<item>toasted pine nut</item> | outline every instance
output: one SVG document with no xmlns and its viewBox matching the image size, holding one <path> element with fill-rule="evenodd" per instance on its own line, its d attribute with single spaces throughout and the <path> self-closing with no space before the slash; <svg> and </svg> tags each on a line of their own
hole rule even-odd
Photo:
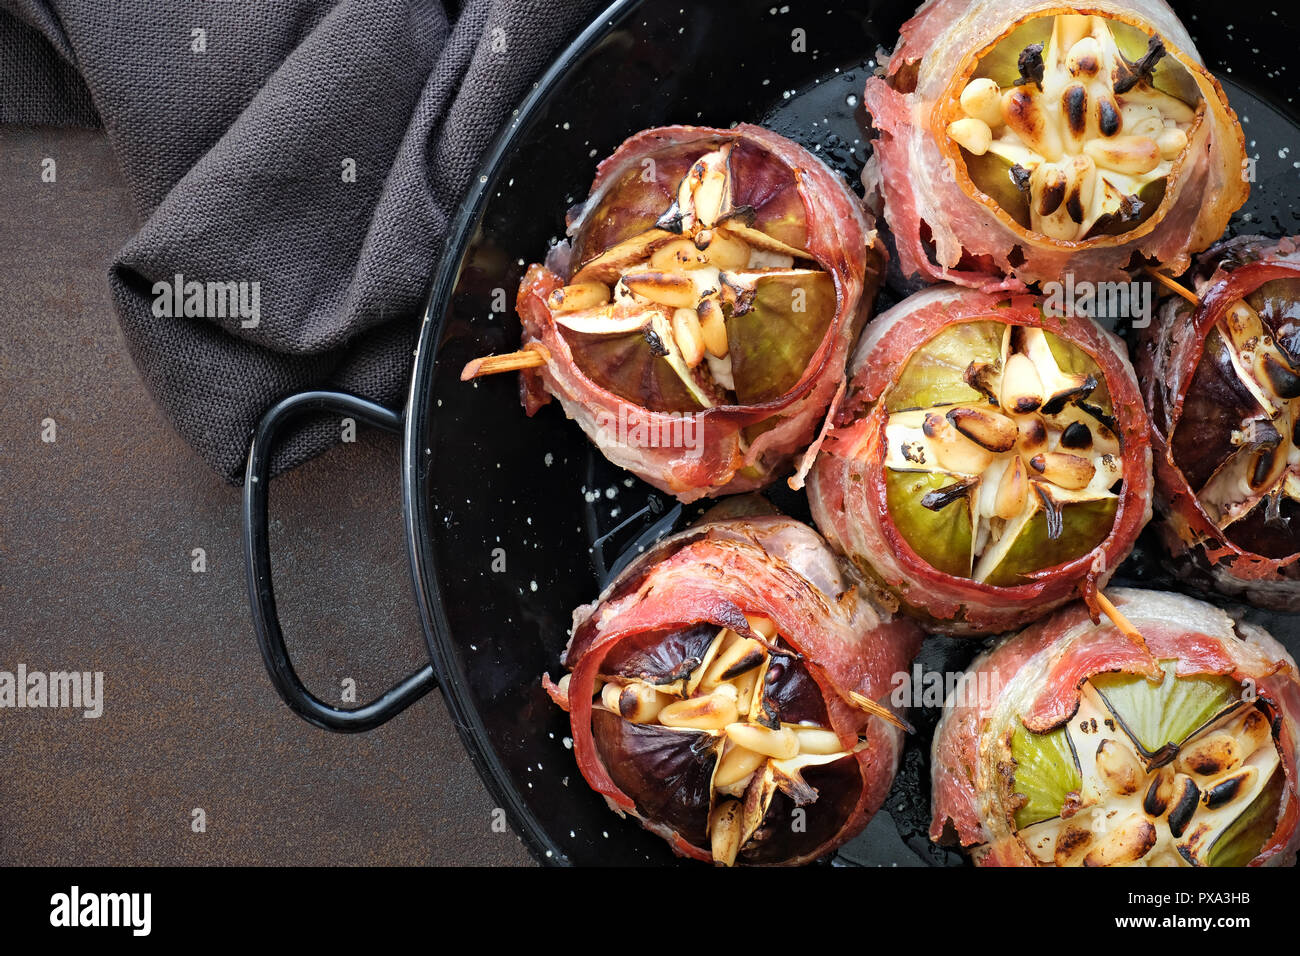
<svg viewBox="0 0 1300 956">
<path fill-rule="evenodd" d="M 1061 115 L 1065 122 L 1065 137 L 1071 151 L 1076 151 L 1088 132 L 1088 126 L 1090 99 L 1085 84 L 1077 82 L 1068 86 L 1062 94 L 1061 103 Z"/>
<path fill-rule="evenodd" d="M 708 689 L 722 682 L 759 666 L 766 657 L 765 649 L 757 641 L 737 637 L 715 656 L 701 684 L 702 688 Z"/>
<path fill-rule="evenodd" d="M 658 714 L 659 721 L 663 726 L 697 729 L 720 730 L 735 722 L 738 716 L 735 696 L 735 688 L 731 685 L 723 685 L 713 693 L 706 696 L 677 701 L 667 705 Z M 724 693 L 724 688 L 730 688 L 731 694 Z"/>
<path fill-rule="evenodd" d="M 1044 398 L 1042 381 L 1033 362 L 1027 355 L 1017 353 L 1009 356 L 1004 369 L 1000 392 L 1000 405 L 1010 413 L 1019 415 L 1035 412 L 1042 405 Z"/>
<path fill-rule="evenodd" d="M 1164 765 L 1156 771 L 1149 784 L 1143 802 L 1143 809 L 1151 818 L 1157 818 L 1163 815 L 1168 808 L 1173 795 L 1174 785 L 1174 769 L 1168 765 Z"/>
<path fill-rule="evenodd" d="M 926 416 L 923 428 L 925 435 L 930 439 L 938 463 L 946 470 L 960 474 L 981 475 L 992 463 L 993 455 L 963 435 L 942 415 L 931 413 Z"/>
<path fill-rule="evenodd" d="M 987 152 L 992 142 L 992 133 L 989 125 L 982 120 L 970 117 L 965 117 L 950 124 L 948 128 L 948 135 L 963 148 L 975 155 L 982 156 Z"/>
<path fill-rule="evenodd" d="M 1236 339 L 1244 333 L 1249 333 L 1261 321 L 1257 312 L 1243 300 L 1238 300 L 1227 310 L 1226 317 L 1229 322 L 1230 330 Z"/>
<path fill-rule="evenodd" d="M 1053 124 L 1031 94 L 1021 87 L 1014 87 L 1003 94 L 1001 104 L 1003 120 L 1010 129 L 1033 150 L 1050 162 L 1058 162 L 1062 156 L 1062 148 L 1058 132 Z"/>
<path fill-rule="evenodd" d="M 1028 464 L 1048 481 L 1068 490 L 1081 490 L 1087 487 L 1096 473 L 1095 465 L 1087 459 L 1067 453 L 1055 452 L 1048 452 L 1033 456 Z"/>
<path fill-rule="evenodd" d="M 1022 454 L 1034 454 L 1047 448 L 1047 433 L 1046 426 L 1040 415 L 1033 414 L 1018 418 L 1019 438 L 1019 448 Z"/>
<path fill-rule="evenodd" d="M 1058 835 L 1053 855 L 1053 862 L 1059 867 L 1072 865 L 1082 852 L 1088 848 L 1093 838 L 1093 834 L 1088 830 L 1073 824 L 1067 824 Z"/>
<path fill-rule="evenodd" d="M 715 298 L 708 298 L 700 303 L 697 313 L 705 347 L 714 357 L 723 358 L 729 353 L 729 344 L 724 317 L 721 307 Z"/>
<path fill-rule="evenodd" d="M 727 867 L 733 866 L 739 851 L 742 832 L 742 804 L 735 800 L 726 800 L 717 805 L 709 816 L 709 831 L 711 843 L 711 852 L 714 862 Z"/>
<path fill-rule="evenodd" d="M 798 726 L 793 729 L 799 740 L 799 752 L 803 754 L 824 755 L 836 754 L 842 751 L 843 747 L 837 734 L 830 730 L 818 727 L 806 727 Z"/>
<path fill-rule="evenodd" d="M 592 281 L 565 286 L 552 292 L 548 298 L 548 306 L 555 312 L 566 313 L 594 307 L 608 303 L 611 298 L 611 289 L 603 283 Z"/>
<path fill-rule="evenodd" d="M 1238 738 L 1242 745 L 1243 754 L 1248 755 L 1253 753 L 1267 743 L 1271 744 L 1272 731 L 1268 719 L 1256 707 L 1247 708 L 1241 720 L 1240 727 L 1238 731 Z"/>
<path fill-rule="evenodd" d="M 747 243 L 731 234 L 725 227 L 714 232 L 713 237 L 704 250 L 708 262 L 721 270 L 728 271 L 744 269 L 748 264 L 751 252 Z"/>
<path fill-rule="evenodd" d="M 722 211 L 722 204 L 727 192 L 727 179 L 725 169 L 712 164 L 705 172 L 693 196 L 696 220 L 703 226 L 709 227 L 716 223 Z"/>
<path fill-rule="evenodd" d="M 1133 754 L 1114 739 L 1108 738 L 1102 740 L 1096 751 L 1095 764 L 1100 778 L 1115 792 L 1122 795 L 1134 794 L 1139 787 L 1143 776 L 1142 770 Z"/>
<path fill-rule="evenodd" d="M 1204 789 L 1204 801 L 1207 808 L 1216 809 L 1232 802 L 1251 790 L 1259 771 L 1255 765 L 1247 765 L 1229 775 L 1213 781 Z"/>
<path fill-rule="evenodd" d="M 1176 773 L 1173 780 L 1171 795 L 1169 799 L 1168 824 L 1171 834 L 1176 838 L 1180 838 L 1191 820 L 1199 804 L 1201 793 L 1200 789 L 1189 775 Z"/>
<path fill-rule="evenodd" d="M 1038 168 L 1031 178 L 1031 193 L 1039 199 L 1035 209 L 1034 225 L 1036 230 L 1053 239 L 1073 241 L 1078 238 L 1081 227 L 1092 205 L 1098 181 L 1096 162 L 1086 153 L 1073 156 L 1055 168 L 1064 176 L 1063 180 L 1046 164 Z M 1085 149 L 1092 149 L 1095 144 L 1103 141 L 1089 141 Z"/>
<path fill-rule="evenodd" d="M 737 699 L 738 713 L 743 716 L 750 713 L 753 697 L 762 669 L 756 668 L 736 677 L 733 682 L 738 692 Z"/>
<path fill-rule="evenodd" d="M 1175 159 L 1187 148 L 1188 138 L 1183 130 L 1174 127 L 1166 129 L 1157 136 L 1156 140 L 1160 155 L 1163 159 L 1171 161 Z"/>
<path fill-rule="evenodd" d="M 1102 50 L 1100 44 L 1096 38 L 1091 36 L 1085 36 L 1074 44 L 1070 49 L 1065 61 L 1066 67 L 1073 76 L 1080 76 L 1091 77 L 1100 72 L 1103 59 Z"/>
<path fill-rule="evenodd" d="M 1104 83 L 1094 83 L 1091 88 L 1091 100 L 1090 129 L 1095 129 L 1103 136 L 1110 138 L 1119 135 L 1123 130 L 1123 114 L 1109 86 Z"/>
<path fill-rule="evenodd" d="M 624 286 L 634 294 L 654 302 L 674 308 L 689 308 L 693 310 L 698 301 L 698 294 L 695 282 L 690 276 L 680 273 L 653 271 L 626 273 L 622 279 Z"/>
<path fill-rule="evenodd" d="M 790 759 L 799 753 L 799 739 L 795 732 L 788 728 L 773 730 L 758 724 L 732 723 L 725 727 L 726 735 L 737 745 L 778 760 Z"/>
<path fill-rule="evenodd" d="M 703 359 L 705 348 L 704 337 L 696 311 L 692 308 L 678 308 L 674 313 L 672 321 L 672 330 L 674 339 L 687 365 L 693 368 Z"/>
<path fill-rule="evenodd" d="M 604 685 L 601 689 L 600 696 L 602 705 L 614 713 L 619 713 L 619 697 L 623 686 L 615 682 L 611 682 Z"/>
<path fill-rule="evenodd" d="M 1108 140 L 1091 140 L 1085 146 L 1085 151 L 1098 165 L 1126 175 L 1140 175 L 1150 172 L 1160 164 L 1161 152 L 1155 140 L 1145 136 L 1119 136 Z"/>
<path fill-rule="evenodd" d="M 999 454 L 1011 450 L 1015 445 L 1018 435 L 1016 424 L 1005 416 L 992 410 L 972 408 L 963 406 L 949 410 L 946 415 L 949 422 L 964 436 L 988 451 Z"/>
<path fill-rule="evenodd" d="M 734 785 L 750 775 L 767 759 L 764 755 L 734 744 L 732 744 L 721 759 L 715 772 L 713 784 L 714 789 L 724 789 Z"/>
<path fill-rule="evenodd" d="M 686 239 L 674 239 L 653 252 L 648 263 L 651 270 L 667 272 L 677 269 L 696 269 L 707 265 L 709 260 L 706 254 L 697 249 L 694 243 Z"/>
<path fill-rule="evenodd" d="M 606 684 L 602 690 L 601 701 L 607 708 L 633 723 L 650 723 L 657 717 L 664 706 L 671 702 L 672 698 L 659 692 L 651 685 L 638 681 L 621 686 L 615 683 Z"/>
<path fill-rule="evenodd" d="M 993 129 L 1002 124 L 1001 91 L 997 83 L 989 78 L 980 78 L 969 82 L 961 94 L 960 102 L 964 112 L 970 117 L 981 121 Z"/>
<path fill-rule="evenodd" d="M 777 636 L 778 630 L 776 624 L 766 617 L 747 615 L 747 621 L 751 629 L 760 635 L 765 641 L 770 642 L 774 641 Z"/>
<path fill-rule="evenodd" d="M 1142 858 L 1156 843 L 1157 835 L 1154 825 L 1140 813 L 1135 813 L 1104 837 L 1084 858 L 1083 866 L 1107 866 L 1134 862 Z"/>
<path fill-rule="evenodd" d="M 996 516 L 1009 521 L 1023 512 L 1028 493 L 1028 481 L 1021 458 L 1017 454 L 1004 471 L 995 496 L 994 511 Z"/>
<path fill-rule="evenodd" d="M 1066 173 L 1061 167 L 1054 164 L 1041 164 L 1031 175 L 1031 194 L 1035 201 L 1035 210 L 1040 217 L 1051 217 L 1064 202 L 1068 185 Z"/>
<path fill-rule="evenodd" d="M 1144 90 L 1140 88 L 1135 88 L 1123 94 L 1126 104 L 1155 106 L 1165 119 L 1170 119 L 1180 126 L 1190 126 L 1195 120 L 1197 111 L 1180 100 L 1156 90 Z"/>
<path fill-rule="evenodd" d="M 1206 776 L 1213 776 L 1236 769 L 1244 758 L 1241 746 L 1233 736 L 1224 730 L 1218 730 L 1183 748 L 1179 754 L 1176 766 L 1179 771 Z"/>
</svg>

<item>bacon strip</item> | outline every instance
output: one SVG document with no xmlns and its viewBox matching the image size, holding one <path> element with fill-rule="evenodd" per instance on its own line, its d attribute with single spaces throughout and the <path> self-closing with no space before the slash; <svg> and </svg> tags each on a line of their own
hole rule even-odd
<svg viewBox="0 0 1300 956">
<path fill-rule="evenodd" d="M 1272 280 L 1300 277 L 1300 245 L 1295 238 L 1270 240 L 1246 236 L 1217 246 L 1200 259 L 1196 283 L 1200 304 L 1195 309 L 1181 299 L 1169 299 L 1163 304 L 1159 321 L 1145 334 L 1136 360 L 1144 386 L 1144 397 L 1152 420 L 1157 498 L 1164 541 L 1177 561 L 1177 570 L 1188 578 L 1259 605 L 1287 611 L 1300 610 L 1300 552 L 1279 559 L 1247 552 L 1226 538 L 1203 507 L 1182 471 L 1176 466 L 1170 440 L 1183 412 L 1184 403 L 1202 358 L 1208 333 L 1235 302 Z"/>
<path fill-rule="evenodd" d="M 798 383 L 784 396 L 756 406 L 718 406 L 692 415 L 698 447 L 636 447 L 613 440 L 600 421 L 643 421 L 649 434 L 683 433 L 682 416 L 657 413 L 636 406 L 591 381 L 580 370 L 546 303 L 547 296 L 571 275 L 573 251 L 563 245 L 549 257 L 547 266 L 532 265 L 522 281 L 516 305 L 523 323 L 523 344 L 542 342 L 553 358 L 546 366 L 521 373 L 521 399 L 529 416 L 554 397 L 610 460 L 682 501 L 757 490 L 772 482 L 816 436 L 826 410 L 843 381 L 844 364 L 851 344 L 866 318 L 883 272 L 885 254 L 864 207 L 839 176 L 799 145 L 760 127 L 742 124 L 729 131 L 683 126 L 645 130 L 629 139 L 600 165 L 586 207 L 569 222 L 569 235 L 592 244 L 585 215 L 598 207 L 604 194 L 631 171 L 641 171 L 643 160 L 666 151 L 674 156 L 693 143 L 701 154 L 731 140 L 738 150 L 764 150 L 792 171 L 807 220 L 806 250 L 832 275 L 837 295 L 837 311 L 822 342 Z M 764 184 L 741 183 L 748 204 L 763 200 Z M 741 431 L 760 422 L 767 427 L 746 445 Z"/>
<path fill-rule="evenodd" d="M 1166 50 L 1192 74 L 1209 108 L 1189 135 L 1189 148 L 1175 166 L 1160 208 L 1134 232 L 1076 242 L 1055 241 L 1025 230 L 971 183 L 957 147 L 949 143 L 939 107 L 959 94 L 973 57 L 1029 18 L 1060 12 L 1061 3 L 1046 0 L 928 0 L 902 28 L 900 40 L 882 76 L 868 79 L 863 100 L 880 134 L 863 177 L 873 209 L 885 215 L 895 236 L 902 272 L 994 292 L 1057 279 L 1067 270 L 1086 282 L 1125 281 L 1135 255 L 1148 257 L 1178 274 L 1185 270 L 1192 254 L 1214 243 L 1250 192 L 1241 167 L 1245 157 L 1244 134 L 1217 80 L 1206 70 L 1187 31 L 1163 0 L 1129 0 L 1099 5 L 1099 11 L 1162 37 Z"/>
<path fill-rule="evenodd" d="M 602 662 L 623 642 L 651 632 L 670 631 L 705 622 L 750 635 L 745 615 L 767 617 L 776 623 L 782 641 L 802 657 L 825 700 L 832 728 L 850 751 L 862 736 L 866 743 L 856 756 L 863 783 L 858 802 L 840 832 L 793 863 L 807 862 L 829 852 L 861 831 L 882 803 L 892 781 L 902 747 L 902 732 L 883 720 L 869 716 L 848 702 L 850 690 L 886 704 L 895 674 L 904 672 L 921 646 L 921 630 L 904 618 L 892 618 L 870 602 L 854 569 L 835 555 L 813 529 L 783 516 L 760 516 L 711 522 L 665 540 L 627 568 L 594 603 L 575 610 L 573 634 L 563 660 L 572 671 L 566 698 L 547 677 L 545 684 L 554 699 L 569 709 L 576 758 L 584 779 L 616 809 L 637 816 L 634 800 L 618 789 L 601 760 L 592 732 L 592 699 Z M 653 821 L 642 820 L 647 828 L 667 838 L 681 855 L 708 861 L 708 849 L 692 845 Z"/>
<path fill-rule="evenodd" d="M 1112 588 L 1107 594 L 1145 637 L 1147 650 L 1129 641 L 1107 620 L 1094 624 L 1085 605 L 1075 604 L 1005 640 L 971 663 L 977 684 L 998 689 L 989 699 L 964 700 L 946 709 L 935 733 L 932 749 L 932 840 L 955 836 L 962 845 L 987 847 L 980 855 L 983 865 L 1034 865 L 1033 859 L 1008 826 L 1011 808 L 999 804 L 998 767 L 991 766 L 992 743 L 1013 731 L 1017 718 L 1031 731 L 1043 732 L 1064 724 L 1079 706 L 1079 686 L 1089 677 L 1110 671 L 1159 677 L 1161 660 L 1177 659 L 1176 675 L 1215 674 L 1253 682 L 1259 697 L 1271 704 L 1281 716 L 1280 743 L 1287 780 L 1278 827 L 1254 865 L 1294 865 L 1300 841 L 1296 772 L 1300 749 L 1296 726 L 1300 716 L 1300 684 L 1293 659 L 1273 637 L 1253 626 L 1235 623 L 1226 613 L 1200 601 L 1172 593 Z"/>
<path fill-rule="evenodd" d="M 915 590 L 923 595 L 935 630 L 957 634 L 993 633 L 1020 626 L 1079 596 L 1088 597 L 1104 585 L 1129 552 L 1151 514 L 1152 486 L 1149 430 L 1135 379 L 1123 342 L 1086 319 L 1046 320 L 1040 309 L 1041 300 L 1025 295 L 1008 297 L 947 285 L 920 292 L 878 317 L 866 331 L 850 364 L 851 383 L 844 401 L 832 412 L 836 426 L 826 437 L 808 483 L 810 504 L 815 523 L 834 545 L 863 565 L 870 554 L 873 575 L 890 595 Z M 918 556 L 889 518 L 882 458 L 887 414 L 879 399 L 896 380 L 910 355 L 950 324 L 986 320 L 1045 328 L 1084 349 L 1096 360 L 1110 391 L 1123 451 L 1123 489 L 1110 535 L 1091 551 L 1067 563 L 1038 572 L 1032 582 L 1012 587 L 995 587 L 940 572 Z"/>
</svg>

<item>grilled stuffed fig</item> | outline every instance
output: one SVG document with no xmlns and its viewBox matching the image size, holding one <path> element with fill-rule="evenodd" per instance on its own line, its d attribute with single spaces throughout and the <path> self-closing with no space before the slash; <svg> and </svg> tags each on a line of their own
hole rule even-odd
<svg viewBox="0 0 1300 956">
<path fill-rule="evenodd" d="M 730 130 L 672 126 L 638 133 L 601 164 L 587 202 L 568 223 L 571 240 L 526 273 L 517 299 L 525 346 L 545 358 L 523 373 L 523 401 L 530 415 L 554 396 L 609 459 L 683 501 L 761 488 L 778 476 L 813 438 L 842 379 L 845 357 L 873 299 L 883 258 L 861 203 L 838 176 L 801 147 L 760 127 L 742 125 Z"/>
<path fill-rule="evenodd" d="M 1148 426 L 1123 344 L 1088 319 L 1046 319 L 1035 297 L 1004 298 L 946 285 L 915 295 L 878 318 L 866 332 L 851 362 L 851 383 L 809 476 L 809 495 L 813 516 L 821 531 L 877 584 L 880 600 L 925 618 L 932 629 L 957 634 L 993 633 L 1025 624 L 1078 595 L 1090 599 L 1127 555 L 1150 514 L 1151 484 Z"/>
<path fill-rule="evenodd" d="M 594 604 L 576 610 L 574 632 L 562 662 L 570 672 L 546 689 L 570 715 L 575 755 L 584 778 L 619 814 L 631 814 L 683 856 L 723 864 L 797 864 L 817 859 L 856 835 L 880 806 L 893 778 L 903 737 L 885 707 L 892 675 L 906 669 L 920 644 L 920 632 L 904 619 L 892 620 L 868 601 L 853 571 L 808 527 L 778 515 L 708 522 L 663 542 L 620 575 Z"/>
<path fill-rule="evenodd" d="M 903 272 L 984 288 L 1054 280 L 1068 268 L 1082 281 L 1122 281 L 1136 256 L 1185 269 L 1189 255 L 1214 243 L 1246 196 L 1244 134 L 1217 81 L 1205 70 L 1186 30 L 1163 0 L 1067 4 L 1046 0 L 929 0 L 906 25 L 883 77 L 869 79 L 864 100 L 881 135 L 864 179 L 879 200 L 896 238 Z"/>
<path fill-rule="evenodd" d="M 1300 255 L 1295 239 L 1275 241 L 1243 237 L 1215 248 L 1203 258 L 1196 276 L 1199 305 L 1176 298 L 1164 303 L 1159 324 L 1149 330 L 1138 357 L 1155 434 L 1157 496 L 1164 536 L 1185 578 L 1273 609 L 1300 610 Z"/>
<path fill-rule="evenodd" d="M 986 693 L 950 697 L 933 743 L 933 840 L 961 842 L 981 865 L 1106 866 L 1233 866 L 1294 864 L 1297 846 L 1296 725 L 1300 696 L 1294 661 L 1271 636 L 1197 600 L 1169 593 L 1116 589 L 1110 597 L 1142 636 L 1135 642 L 1106 621 L 1094 626 L 1084 605 L 1074 605 L 1001 642 L 975 662 L 959 687 L 988 689 Z"/>
</svg>

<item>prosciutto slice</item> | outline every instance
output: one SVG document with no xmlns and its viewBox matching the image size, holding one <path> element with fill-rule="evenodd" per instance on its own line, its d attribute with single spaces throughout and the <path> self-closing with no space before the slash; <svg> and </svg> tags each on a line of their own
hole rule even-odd
<svg viewBox="0 0 1300 956">
<path fill-rule="evenodd" d="M 1149 427 L 1142 409 L 1138 385 L 1122 341 L 1084 317 L 1065 321 L 1043 317 L 1042 299 L 1026 295 L 998 295 L 945 284 L 918 293 L 878 317 L 866 331 L 850 363 L 850 386 L 835 410 L 809 477 L 808 490 L 813 519 L 826 538 L 858 564 L 879 588 L 878 599 L 924 616 L 933 630 L 960 635 L 995 633 L 1022 625 L 1081 595 L 1090 603 L 1127 555 L 1151 514 L 1152 484 Z M 1093 547 L 1062 564 L 1040 568 L 1023 583 L 1002 587 L 941 571 L 920 556 L 894 522 L 887 497 L 885 459 L 890 415 L 885 402 L 910 358 L 945 329 L 990 320 L 1027 329 L 1044 329 L 1087 352 L 1100 370 L 1114 409 L 1113 433 L 1120 439 L 1119 466 L 1123 480 L 1110 532 Z"/>
<path fill-rule="evenodd" d="M 587 202 L 569 216 L 569 242 L 553 251 L 546 265 L 532 265 L 523 279 L 517 300 L 525 348 L 541 346 L 549 361 L 521 374 L 521 398 L 530 416 L 554 397 L 608 459 L 683 502 L 763 488 L 781 474 L 813 439 L 842 380 L 849 347 L 866 318 L 880 280 L 885 255 L 863 205 L 838 175 L 800 146 L 763 128 L 742 123 L 730 131 L 680 125 L 638 132 L 600 165 Z M 834 314 L 797 380 L 782 392 L 745 405 L 732 394 L 710 408 L 667 411 L 642 407 L 585 372 L 548 299 L 578 273 L 614 282 L 621 265 L 598 258 L 641 229 L 682 228 L 672 217 L 680 182 L 700 156 L 729 147 L 735 185 L 734 205 L 752 218 L 752 230 L 808 255 L 833 280 Z"/>
<path fill-rule="evenodd" d="M 837 557 L 812 529 L 784 516 L 762 515 L 705 522 L 658 544 L 623 572 L 594 603 L 578 608 L 563 664 L 571 672 L 562 684 L 543 681 L 554 700 L 569 712 L 576 759 L 585 779 L 619 814 L 632 814 L 686 858 L 711 859 L 705 821 L 722 797 L 709 789 L 722 736 L 716 731 L 701 731 L 690 750 L 706 756 L 694 771 L 665 753 L 687 731 L 621 720 L 602 705 L 601 684 L 636 679 L 665 689 L 700 665 L 700 634 L 707 645 L 721 628 L 764 645 L 773 660 L 760 682 L 774 702 L 766 717 L 785 726 L 818 724 L 838 737 L 843 756 L 827 767 L 803 771 L 811 792 L 786 780 L 766 810 L 766 822 L 740 847 L 739 862 L 794 864 L 821 857 L 858 833 L 882 803 L 894 775 L 902 745 L 902 732 L 853 700 L 887 701 L 893 676 L 906 670 L 921 643 L 919 628 L 905 619 L 893 618 L 870 602 L 854 569 Z M 797 838 L 778 819 L 791 811 L 790 799 L 807 809 L 807 826 Z M 660 739 L 653 753 L 634 739 L 657 733 Z M 761 619 L 774 624 L 775 638 L 749 626 Z M 652 760 L 656 775 L 637 769 Z"/>
<path fill-rule="evenodd" d="M 1226 675 L 1250 688 L 1276 718 L 1276 740 L 1285 777 L 1276 827 L 1251 865 L 1293 865 L 1299 840 L 1296 782 L 1300 688 L 1294 661 L 1276 640 L 1259 628 L 1232 620 L 1226 612 L 1182 595 L 1132 589 L 1112 589 L 1108 596 L 1142 635 L 1145 645 L 1129 640 L 1108 620 L 1094 624 L 1085 605 L 1075 604 L 1002 641 L 971 664 L 969 685 L 994 690 L 948 701 L 932 745 L 932 839 L 977 848 L 976 860 L 987 865 L 1035 865 L 1034 857 L 1009 821 L 1016 808 L 1007 802 L 1005 748 L 999 744 L 1020 727 L 1043 734 L 1067 723 L 1080 708 L 1080 686 L 1091 677 L 1117 672 L 1162 679 L 1162 662 L 1172 661 L 1175 676 Z"/>
<path fill-rule="evenodd" d="M 1272 554 L 1260 553 L 1234 539 L 1212 518 L 1198 493 L 1205 482 L 1199 475 L 1193 479 L 1177 460 L 1174 437 L 1180 426 L 1191 431 L 1202 454 L 1189 453 L 1184 460 L 1209 457 L 1211 442 L 1226 440 L 1228 431 L 1241 428 L 1241 421 L 1203 422 L 1205 401 L 1218 411 L 1224 404 L 1218 395 L 1196 396 L 1196 391 L 1211 386 L 1201 369 L 1213 361 L 1207 355 L 1207 340 L 1232 308 L 1269 282 L 1300 280 L 1300 245 L 1294 237 L 1277 240 L 1243 236 L 1215 247 L 1200 258 L 1194 277 L 1199 302 L 1196 306 L 1173 296 L 1162 305 L 1159 322 L 1144 335 L 1137 361 L 1152 422 L 1159 527 L 1179 574 L 1191 582 L 1274 609 L 1300 611 L 1300 536 L 1284 515 L 1279 521 Z M 1269 317 L 1278 346 L 1293 350 L 1294 319 L 1285 308 Z M 1282 421 L 1284 447 L 1294 447 L 1294 429 L 1287 427 L 1285 413 Z M 1193 408 L 1193 398 L 1202 398 L 1202 407 Z M 1300 303 L 1289 304 L 1293 312 Z"/>
<path fill-rule="evenodd" d="M 1142 256 L 1179 273 L 1187 267 L 1191 253 L 1205 249 L 1221 235 L 1232 213 L 1244 202 L 1249 190 L 1243 171 L 1244 134 L 1217 81 L 1204 66 L 1186 29 L 1163 0 L 1096 0 L 1088 11 L 1130 24 L 1162 39 L 1165 51 L 1189 72 L 1206 106 L 1187 135 L 1189 146 L 1175 164 L 1157 211 L 1130 232 L 1068 241 L 1050 239 L 1019 224 L 973 184 L 960 150 L 947 136 L 952 104 L 976 66 L 974 58 L 1030 18 L 1059 13 L 1061 4 L 1048 0 L 928 0 L 902 28 L 899 42 L 881 75 L 867 80 L 864 102 L 880 134 L 864 176 L 869 198 L 885 216 L 894 234 L 903 273 L 985 289 L 1013 289 L 1059 278 L 1066 270 L 1085 282 L 1121 281 Z"/>
</svg>

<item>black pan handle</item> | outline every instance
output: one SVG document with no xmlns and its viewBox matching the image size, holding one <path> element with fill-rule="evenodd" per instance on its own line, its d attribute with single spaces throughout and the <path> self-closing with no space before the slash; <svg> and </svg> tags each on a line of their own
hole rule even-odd
<svg viewBox="0 0 1300 956">
<path fill-rule="evenodd" d="M 268 491 L 270 465 L 277 438 L 285 424 L 307 413 L 343 414 L 393 432 L 401 432 L 403 416 L 380 405 L 343 393 L 311 390 L 281 400 L 266 413 L 258 425 L 248 456 L 243 494 L 243 539 L 249 598 L 259 647 L 271 680 L 282 699 L 298 716 L 319 727 L 338 732 L 362 732 L 383 724 L 438 685 L 431 665 L 425 665 L 372 701 L 356 709 L 337 708 L 318 699 L 303 684 L 290 661 L 279 622 L 272 583 L 268 527 Z"/>
</svg>

